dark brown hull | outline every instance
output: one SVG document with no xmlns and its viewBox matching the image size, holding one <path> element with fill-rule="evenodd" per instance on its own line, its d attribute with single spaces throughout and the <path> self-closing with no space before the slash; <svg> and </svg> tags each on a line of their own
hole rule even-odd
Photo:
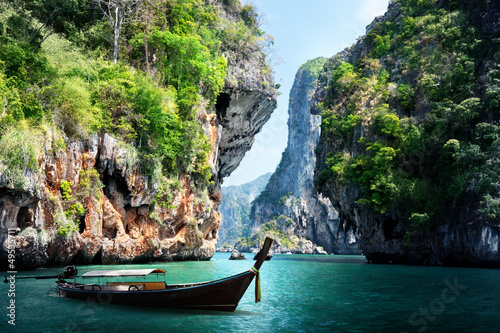
<svg viewBox="0 0 500 333">
<path fill-rule="evenodd" d="M 71 283 L 57 282 L 60 297 L 78 299 L 106 304 L 117 304 L 152 307 L 186 309 L 195 309 L 225 311 L 234 311 L 243 295 L 252 281 L 255 275 L 253 272 L 248 271 L 243 273 L 219 280 L 202 283 L 179 285 L 170 285 L 165 288 L 160 290 L 120 291 L 98 290 L 84 290 L 83 285 Z"/>
</svg>

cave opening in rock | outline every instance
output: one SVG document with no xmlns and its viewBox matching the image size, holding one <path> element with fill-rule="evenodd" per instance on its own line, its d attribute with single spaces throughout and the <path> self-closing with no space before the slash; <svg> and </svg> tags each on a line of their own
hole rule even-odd
<svg viewBox="0 0 500 333">
<path fill-rule="evenodd" d="M 30 220 L 30 208 L 28 207 L 20 207 L 19 211 L 17 215 L 17 225 L 20 229 L 24 229 L 28 227 L 32 226 L 32 224 Z"/>
<path fill-rule="evenodd" d="M 102 233 L 103 233 L 103 237 L 107 237 L 108 239 L 112 239 L 116 238 L 117 232 L 116 228 L 103 228 Z"/>
<path fill-rule="evenodd" d="M 103 178 L 104 189 L 104 193 L 107 198 L 111 199 L 116 197 L 117 193 L 121 193 L 126 199 L 130 194 L 127 183 L 124 177 L 119 173 L 115 171 L 111 176 L 105 171 Z"/>
<path fill-rule="evenodd" d="M 392 239 L 396 238 L 394 234 L 394 230 L 398 223 L 393 219 L 389 218 L 383 221 L 383 229 L 384 235 L 386 239 Z"/>
<path fill-rule="evenodd" d="M 79 233 L 82 234 L 85 230 L 86 226 L 85 221 L 85 216 L 83 216 L 80 218 L 79 227 Z"/>
<path fill-rule="evenodd" d="M 91 264 L 92 265 L 102 265 L 102 251 L 103 253 L 102 247 L 96 254 L 93 258 Z"/>
<path fill-rule="evenodd" d="M 226 112 L 230 104 L 230 99 L 231 101 L 230 95 L 226 93 L 221 93 L 217 98 L 215 108 L 219 119 L 221 119 L 225 117 L 226 116 Z"/>
</svg>

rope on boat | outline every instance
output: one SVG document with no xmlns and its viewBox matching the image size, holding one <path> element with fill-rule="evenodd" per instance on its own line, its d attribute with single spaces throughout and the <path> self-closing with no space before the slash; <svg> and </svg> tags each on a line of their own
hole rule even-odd
<svg viewBox="0 0 500 333">
<path fill-rule="evenodd" d="M 254 273 L 256 275 L 255 294 L 255 303 L 257 303 L 261 301 L 261 294 L 260 277 L 259 270 L 254 267 L 253 266 L 250 270 L 250 272 Z"/>
</svg>

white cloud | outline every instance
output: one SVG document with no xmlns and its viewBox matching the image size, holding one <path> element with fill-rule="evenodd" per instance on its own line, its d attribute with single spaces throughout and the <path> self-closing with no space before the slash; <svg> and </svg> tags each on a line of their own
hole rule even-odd
<svg viewBox="0 0 500 333">
<path fill-rule="evenodd" d="M 371 23 L 375 17 L 382 15 L 387 11 L 389 0 L 363 0 L 360 8 L 358 12 L 358 18 L 360 22 L 364 22 L 367 24 Z"/>
</svg>

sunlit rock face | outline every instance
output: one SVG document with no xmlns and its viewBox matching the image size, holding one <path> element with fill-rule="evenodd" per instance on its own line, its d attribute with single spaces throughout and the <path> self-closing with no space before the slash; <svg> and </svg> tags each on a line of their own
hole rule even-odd
<svg viewBox="0 0 500 333">
<path fill-rule="evenodd" d="M 15 243 L 16 260 L 15 269 L 32 269 L 37 267 L 73 264 L 114 264 L 177 260 L 209 260 L 214 254 L 221 217 L 217 210 L 222 198 L 220 187 L 223 177 L 228 176 L 239 164 L 244 155 L 251 147 L 255 136 L 270 117 L 276 106 L 276 98 L 272 76 L 264 70 L 265 58 L 259 48 L 227 52 L 229 71 L 225 87 L 213 109 L 208 110 L 201 104 L 197 118 L 212 146 L 209 160 L 214 182 L 213 186 L 206 191 L 198 191 L 189 174 L 180 174 L 176 181 L 179 185 L 171 188 L 171 203 L 165 207 L 153 206 L 153 201 L 158 191 L 158 185 L 145 174 L 136 163 L 130 162 L 130 153 L 108 134 L 94 135 L 88 140 L 67 142 L 64 149 L 56 152 L 46 147 L 40 154 L 38 172 L 26 174 L 27 187 L 21 190 L 7 187 L 7 183 L 0 171 L 0 269 L 7 270 L 8 248 Z M 69 206 L 64 200 L 61 189 L 61 182 L 70 182 L 72 194 L 79 193 L 84 170 L 95 170 L 103 187 L 82 199 L 84 212 L 73 232 L 63 236 L 58 231 L 66 222 L 64 207 Z"/>
<path fill-rule="evenodd" d="M 217 238 L 217 233 L 221 219 L 217 209 L 221 201 L 220 180 L 235 169 L 254 140 L 254 135 L 258 133 L 276 106 L 275 96 L 261 91 L 244 91 L 234 92 L 232 88 L 227 88 L 229 104 L 219 114 L 201 114 L 201 124 L 212 144 L 211 165 L 215 183 L 206 196 L 202 193 L 197 193 L 188 175 L 182 173 L 178 179 L 180 186 L 172 191 L 172 204 L 167 207 L 156 207 L 153 212 L 152 203 L 158 191 L 158 185 L 151 182 L 146 174 L 136 165 L 127 163 L 127 151 L 118 145 L 112 136 L 105 134 L 101 137 L 94 135 L 88 140 L 69 143 L 65 150 L 55 153 L 47 152 L 41 155 L 39 162 L 39 172 L 27 175 L 29 188 L 22 190 L 10 189 L 0 184 L 0 213 L 2 250 L 0 254 L 2 265 L 7 262 L 8 234 L 11 229 L 10 240 L 16 243 L 16 269 L 53 265 L 102 263 L 107 264 L 145 262 L 163 260 L 208 260 L 214 255 Z M 71 183 L 71 193 L 78 193 L 81 181 L 81 171 L 95 168 L 103 185 L 95 194 L 83 198 L 85 213 L 81 218 L 78 230 L 65 236 L 58 235 L 58 229 L 65 223 L 64 202 L 60 188 L 63 181 Z"/>
<path fill-rule="evenodd" d="M 282 215 L 294 222 L 281 228 L 303 239 L 307 239 L 324 248 L 328 253 L 349 254 L 356 254 L 360 253 L 357 242 L 358 235 L 355 228 L 347 228 L 339 218 L 338 214 L 328 199 L 317 193 L 314 188 L 315 149 L 320 136 L 321 115 L 311 115 L 310 110 L 311 97 L 317 82 L 317 74 L 325 59 L 315 59 L 301 67 L 296 75 L 289 99 L 288 142 L 279 165 L 262 194 L 254 202 L 251 213 L 252 232 L 256 232 L 260 226 Z"/>
<path fill-rule="evenodd" d="M 3 250 L 2 257 L 6 255 L 5 249 L 9 247 L 8 241 L 15 243 L 17 269 L 27 269 L 50 265 L 103 263 L 108 264 L 142 262 L 154 260 L 193 259 L 208 259 L 214 254 L 216 234 L 220 219 L 212 200 L 199 205 L 193 202 L 195 195 L 185 174 L 180 176 L 180 189 L 174 194 L 173 207 L 157 209 L 155 217 L 151 216 L 150 206 L 157 190 L 148 180 L 147 176 L 134 166 L 127 166 L 123 157 L 126 153 L 111 136 L 106 134 L 102 137 L 94 136 L 88 140 L 69 144 L 65 150 L 54 155 L 44 154 L 40 160 L 40 173 L 32 180 L 33 188 L 24 191 L 2 188 L 0 209 Z M 81 172 L 90 169 L 98 170 L 104 187 L 93 194 L 83 198 L 85 212 L 79 222 L 78 229 L 64 236 L 57 232 L 67 221 L 63 208 L 65 199 L 61 196 L 60 185 L 63 180 L 71 183 L 71 193 L 78 194 L 82 181 Z M 11 238 L 7 237 L 10 230 Z"/>
</svg>

